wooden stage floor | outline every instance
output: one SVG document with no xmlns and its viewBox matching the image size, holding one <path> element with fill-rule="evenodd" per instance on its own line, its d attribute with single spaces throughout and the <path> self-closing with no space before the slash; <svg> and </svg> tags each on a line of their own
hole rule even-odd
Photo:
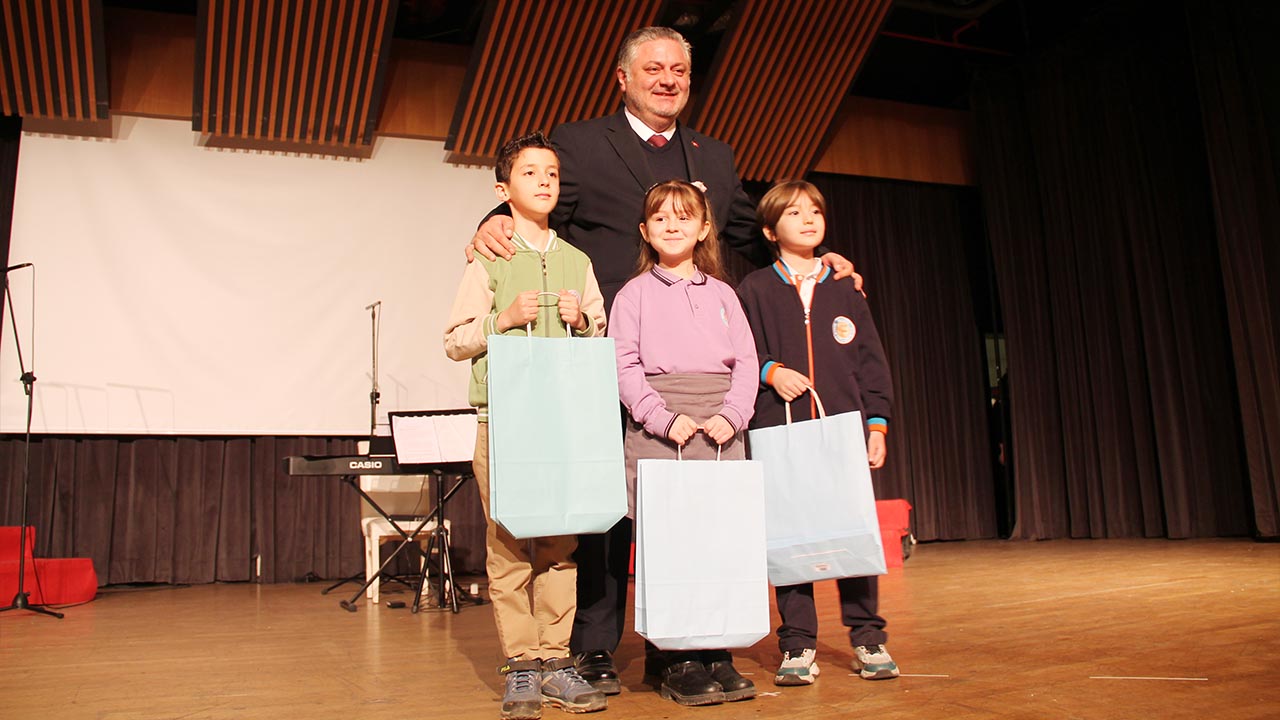
<svg viewBox="0 0 1280 720">
<path fill-rule="evenodd" d="M 905 569 L 892 571 L 881 583 L 882 611 L 889 620 L 890 648 L 905 676 L 893 681 L 868 682 L 851 675 L 832 582 L 819 586 L 821 679 L 813 687 L 777 688 L 770 681 L 779 656 L 772 636 L 739 653 L 739 668 L 755 680 L 762 694 L 755 701 L 704 708 L 682 708 L 661 699 L 642 683 L 642 641 L 629 632 L 618 654 L 625 688 L 597 718 L 619 720 L 634 718 L 1190 718 L 1220 720 L 1280 717 L 1280 546 L 1243 540 L 1108 540 L 1092 541 L 936 543 L 919 547 Z M 188 719 L 255 718 L 498 719 L 501 684 L 494 670 L 500 659 L 489 605 L 468 607 L 458 614 L 364 606 L 354 615 L 339 608 L 336 595 L 320 596 L 320 585 L 231 585 L 106 589 L 90 604 L 67 609 L 62 621 L 13 610 L 0 616 L 0 718 Z M 544 718 L 566 717 L 547 707 Z M 383 600 L 404 598 L 384 590 Z"/>
</svg>

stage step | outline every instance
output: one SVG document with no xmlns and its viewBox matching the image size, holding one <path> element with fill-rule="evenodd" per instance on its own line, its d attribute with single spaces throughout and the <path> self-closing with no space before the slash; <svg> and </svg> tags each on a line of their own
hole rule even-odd
<svg viewBox="0 0 1280 720">
<path fill-rule="evenodd" d="M 25 574 L 24 591 L 28 593 L 30 604 L 51 605 L 65 605 L 86 602 L 96 597 L 98 582 L 92 559 L 84 558 L 49 559 L 32 557 L 36 530 L 28 525 L 25 547 Z M 18 590 L 19 556 L 20 535 L 18 527 L 0 527 L 0 603 L 8 604 L 15 596 Z"/>
</svg>

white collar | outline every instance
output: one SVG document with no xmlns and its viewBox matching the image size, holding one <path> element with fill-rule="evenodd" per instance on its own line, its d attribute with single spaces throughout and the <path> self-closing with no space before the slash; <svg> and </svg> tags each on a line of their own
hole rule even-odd
<svg viewBox="0 0 1280 720">
<path fill-rule="evenodd" d="M 799 275 L 804 279 L 811 280 L 816 280 L 820 275 L 824 266 L 820 258 L 814 257 L 814 268 L 807 273 L 799 273 L 779 257 L 779 261 L 787 271 L 793 278 Z"/>
<path fill-rule="evenodd" d="M 624 107 L 624 113 L 627 120 L 632 129 L 641 140 L 647 142 L 655 134 L 661 135 L 670 142 L 676 130 L 676 124 L 673 124 L 666 132 L 658 133 L 651 129 L 646 124 Z"/>
<path fill-rule="evenodd" d="M 549 229 L 545 249 L 539 250 L 531 245 L 528 240 L 524 238 L 518 233 L 513 232 L 512 239 L 518 246 L 537 252 L 542 253 L 555 249 L 557 242 L 557 235 L 553 229 Z"/>
</svg>

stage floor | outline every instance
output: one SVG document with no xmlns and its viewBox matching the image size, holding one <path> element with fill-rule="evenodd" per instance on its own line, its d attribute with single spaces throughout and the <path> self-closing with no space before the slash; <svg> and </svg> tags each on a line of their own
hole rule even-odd
<svg viewBox="0 0 1280 720">
<path fill-rule="evenodd" d="M 618 654 L 625 687 L 600 718 L 1019 718 L 1210 718 L 1214 720 L 1280 718 L 1280 546 L 1243 540 L 1107 540 L 1093 541 L 935 543 L 918 547 L 915 556 L 881 580 L 881 611 L 889 620 L 890 649 L 905 675 L 893 681 L 864 682 L 849 671 L 850 651 L 838 621 L 834 583 L 819 585 L 821 679 L 812 687 L 776 688 L 771 679 L 779 657 L 773 636 L 738 654 L 738 668 L 754 679 L 761 693 L 755 701 L 704 708 L 680 708 L 642 684 L 642 641 L 629 632 Z M 62 621 L 14 610 L 0 616 L 0 718 L 188 719 L 279 718 L 328 719 L 499 718 L 501 683 L 494 670 L 500 662 L 490 605 L 465 607 L 460 614 L 366 606 L 351 614 L 338 607 L 339 593 L 321 596 L 322 585 L 231 585 L 105 589 L 93 603 L 68 609 Z M 382 602 L 406 598 L 386 588 Z M 566 717 L 549 707 L 543 717 Z"/>
</svg>

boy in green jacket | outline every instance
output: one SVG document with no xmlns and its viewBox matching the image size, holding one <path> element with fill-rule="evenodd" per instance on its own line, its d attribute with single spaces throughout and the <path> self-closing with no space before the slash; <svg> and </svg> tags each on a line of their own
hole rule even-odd
<svg viewBox="0 0 1280 720">
<path fill-rule="evenodd" d="M 472 466 L 487 520 L 487 573 L 499 639 L 508 660 L 501 669 L 506 678 L 501 718 L 512 720 L 539 719 L 543 702 L 574 713 L 604 710 L 607 699 L 578 676 L 569 652 L 569 641 L 576 608 L 576 535 L 517 540 L 489 517 L 487 345 L 490 334 L 566 337 L 568 327 L 578 336 L 604 336 L 605 328 L 604 301 L 588 257 L 556 235 L 547 220 L 559 197 L 559 160 L 553 148 L 540 132 L 509 141 L 500 151 L 495 168 L 497 197 L 510 205 L 518 250 L 510 261 L 479 258 L 467 265 L 452 309 L 443 344 L 451 360 L 472 360 L 469 400 L 478 410 L 480 423 Z M 529 584 L 534 584 L 536 607 L 530 605 Z"/>
</svg>

